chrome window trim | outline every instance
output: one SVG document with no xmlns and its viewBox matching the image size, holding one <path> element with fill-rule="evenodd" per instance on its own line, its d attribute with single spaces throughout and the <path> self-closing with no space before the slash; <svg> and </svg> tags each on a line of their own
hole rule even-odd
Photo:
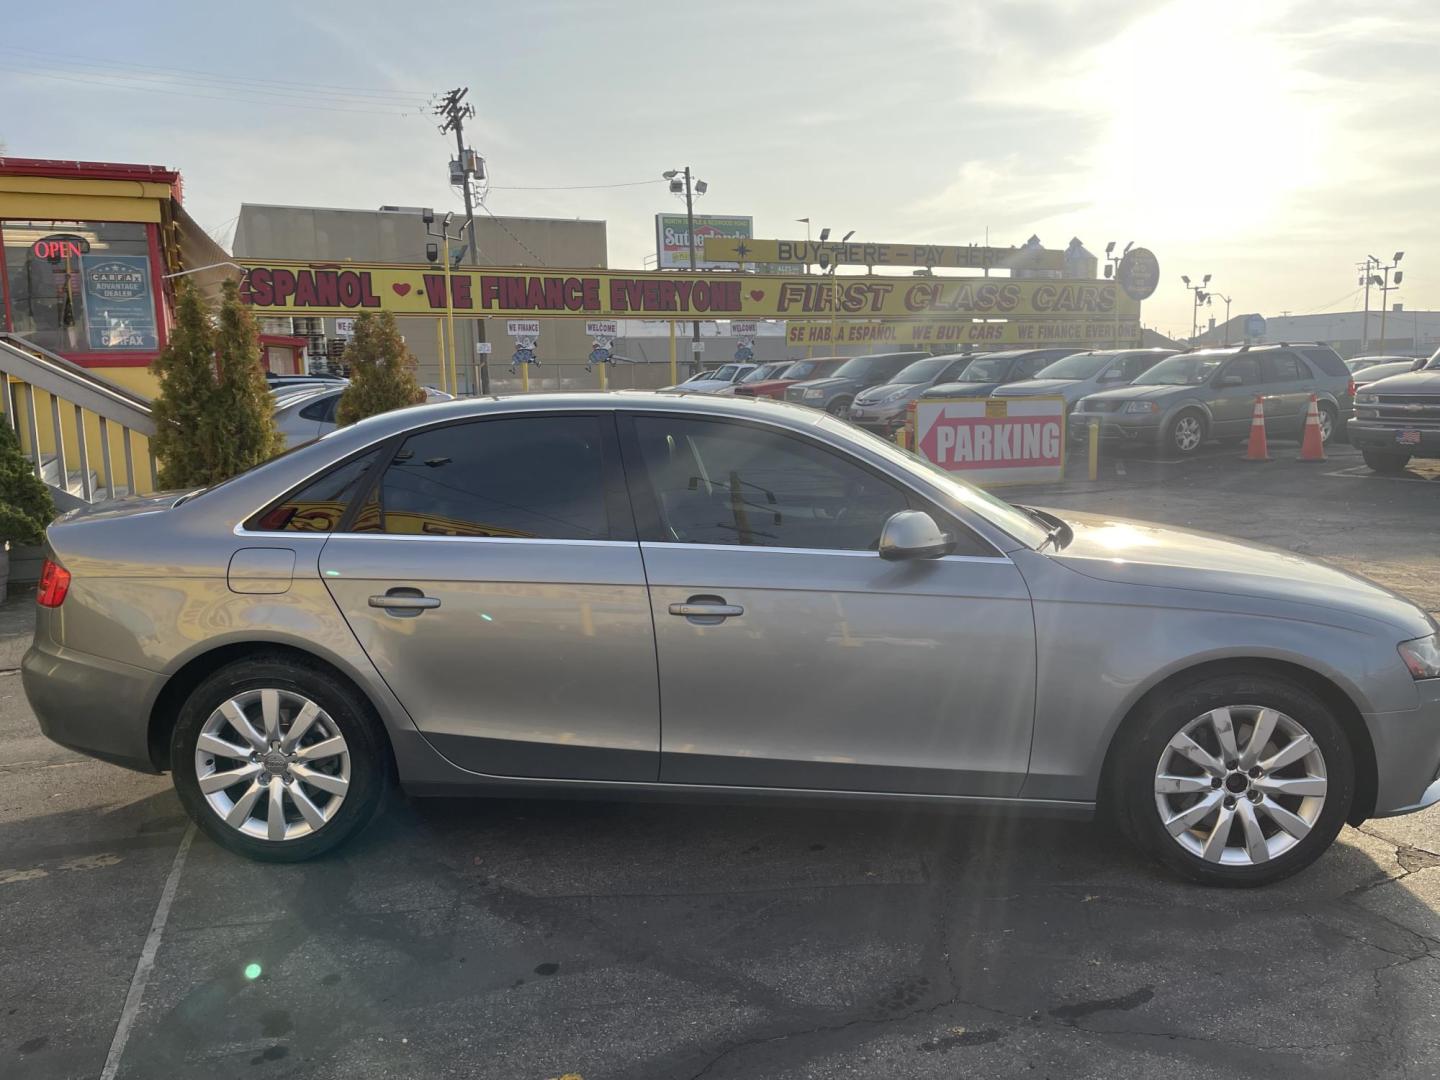
<svg viewBox="0 0 1440 1080">
<path fill-rule="evenodd" d="M 642 549 L 681 550 L 711 550 L 856 557 L 879 559 L 878 552 L 867 550 L 781 547 L 757 545 L 732 545 L 667 541 L 640 541 Z M 945 555 L 937 559 L 921 561 L 951 561 L 1013 565 L 1013 560 L 1006 556 Z"/>
</svg>

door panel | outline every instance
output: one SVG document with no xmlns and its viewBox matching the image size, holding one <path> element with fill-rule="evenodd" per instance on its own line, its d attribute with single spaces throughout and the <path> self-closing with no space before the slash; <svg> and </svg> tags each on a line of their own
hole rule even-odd
<svg viewBox="0 0 1440 1080">
<path fill-rule="evenodd" d="M 1312 385 L 1306 381 L 1308 370 L 1295 355 L 1284 352 L 1267 353 L 1262 356 L 1262 372 L 1264 384 L 1267 435 L 1293 438 L 1303 421 Z"/>
<path fill-rule="evenodd" d="M 1029 595 L 1010 560 L 960 558 L 888 562 L 869 552 L 820 552 L 642 543 L 655 623 L 663 721 L 661 779 L 673 782 L 999 796 L 1018 794 L 1028 764 L 1034 707 L 1034 627 Z M 744 614 L 707 620 L 670 614 L 670 607 L 700 598 L 741 608 Z"/>
<path fill-rule="evenodd" d="M 1245 381 L 1240 386 L 1220 386 L 1218 377 L 1214 383 L 1210 406 L 1214 436 L 1235 436 L 1248 434 L 1256 395 L 1264 392 L 1258 359 L 1253 356 L 1242 356 L 1231 360 L 1223 369 L 1219 376 L 1238 375 Z"/>
<path fill-rule="evenodd" d="M 634 542 L 581 542 L 340 535 L 331 538 L 320 555 L 323 578 L 364 649 L 420 729 L 444 755 L 466 769 L 502 776 L 654 781 L 658 770 L 659 717 L 653 629 L 639 550 Z M 370 600 L 394 589 L 411 589 L 441 602 L 439 607 L 408 614 L 370 606 Z"/>
</svg>

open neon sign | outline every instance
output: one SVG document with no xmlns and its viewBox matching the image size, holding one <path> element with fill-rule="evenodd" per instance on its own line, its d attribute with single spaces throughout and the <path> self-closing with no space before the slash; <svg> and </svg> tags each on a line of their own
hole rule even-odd
<svg viewBox="0 0 1440 1080">
<path fill-rule="evenodd" d="M 49 261 L 56 261 L 80 256 L 89 252 L 91 243 L 84 237 L 72 234 L 53 234 L 35 241 L 29 248 L 35 257 Z"/>
</svg>

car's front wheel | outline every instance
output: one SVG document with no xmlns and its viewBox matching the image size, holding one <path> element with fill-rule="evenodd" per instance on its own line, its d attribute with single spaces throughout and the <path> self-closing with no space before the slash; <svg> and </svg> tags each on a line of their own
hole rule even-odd
<svg viewBox="0 0 1440 1080">
<path fill-rule="evenodd" d="M 1331 844 L 1346 820 L 1354 793 L 1354 757 L 1343 728 L 1327 706 L 1305 687 L 1267 674 L 1233 674 L 1203 678 L 1142 707 L 1125 727 L 1111 774 L 1113 802 L 1123 831 L 1148 854 L 1185 876 L 1210 885 L 1253 886 L 1275 882 L 1308 866 Z"/>
<path fill-rule="evenodd" d="M 1205 418 L 1198 410 L 1188 409 L 1183 411 L 1171 421 L 1164 437 L 1164 443 L 1167 449 L 1181 456 L 1190 456 L 1200 449 L 1206 435 Z"/>
<path fill-rule="evenodd" d="M 194 821 L 220 845 L 256 860 L 283 862 L 306 860 L 334 847 L 371 821 L 389 784 L 389 764 L 379 724 L 357 692 L 326 669 L 277 655 L 243 660 L 220 669 L 203 681 L 183 704 L 171 741 L 171 760 L 177 794 Z"/>
<path fill-rule="evenodd" d="M 848 397 L 841 397 L 833 400 L 825 406 L 825 411 L 831 415 L 842 418 L 848 415 L 853 399 Z"/>
</svg>

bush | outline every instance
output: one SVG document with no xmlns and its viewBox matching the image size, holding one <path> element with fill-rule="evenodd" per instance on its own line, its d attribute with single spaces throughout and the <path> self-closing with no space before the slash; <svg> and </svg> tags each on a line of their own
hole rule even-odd
<svg viewBox="0 0 1440 1080">
<path fill-rule="evenodd" d="M 339 425 L 347 425 L 367 417 L 422 403 L 427 397 L 415 377 L 416 361 L 401 339 L 394 315 L 388 311 L 376 315 L 366 311 L 356 318 L 351 340 L 344 353 L 345 360 L 351 367 L 351 381 L 337 404 L 336 420 Z"/>
<path fill-rule="evenodd" d="M 0 540 L 18 544 L 38 544 L 43 540 L 45 527 L 55 517 L 57 512 L 48 488 L 34 473 L 31 463 L 24 458 L 15 431 L 6 423 L 0 420 Z"/>
<path fill-rule="evenodd" d="M 159 460 L 159 482 L 163 488 L 186 488 L 212 485 L 264 461 L 284 447 L 274 424 L 272 399 L 261 367 L 258 331 L 248 307 L 241 302 L 234 282 L 225 284 L 218 329 L 196 289 L 182 280 L 177 287 L 176 324 L 166 348 L 152 365 L 162 385 L 151 409 L 157 430 L 151 448 Z"/>
</svg>

